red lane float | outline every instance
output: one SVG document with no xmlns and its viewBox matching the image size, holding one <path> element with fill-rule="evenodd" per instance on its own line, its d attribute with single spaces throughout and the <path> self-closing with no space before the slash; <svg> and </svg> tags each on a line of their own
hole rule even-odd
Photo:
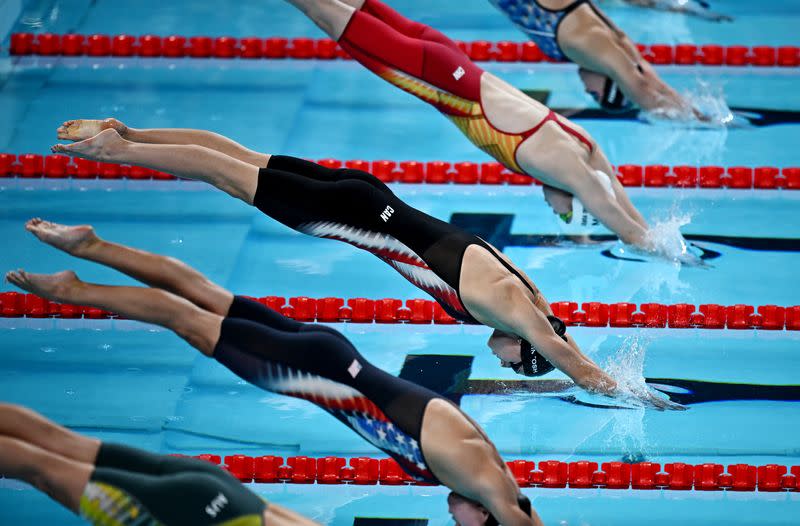
<svg viewBox="0 0 800 526">
<path fill-rule="evenodd" d="M 194 39 L 207 37 L 166 36 L 144 35 L 138 39 L 138 55 L 145 57 L 181 57 L 186 55 L 177 41 L 189 42 L 188 56 L 195 58 L 258 58 L 281 59 L 289 58 L 305 60 L 317 59 L 321 60 L 348 59 L 348 55 L 331 39 L 293 38 L 273 37 L 269 38 L 247 37 L 240 40 L 233 37 L 221 37 L 214 40 L 214 52 L 208 52 L 209 46 L 204 41 L 198 46 Z M 797 46 L 733 46 L 681 44 L 673 45 L 655 43 L 650 45 L 638 44 L 638 48 L 646 60 L 658 65 L 665 65 L 756 66 L 797 67 L 800 63 Z M 110 42 L 112 37 L 101 35 L 12 33 L 11 37 L 10 54 L 18 56 L 33 54 L 47 56 L 60 55 L 75 56 L 83 54 L 82 42 L 86 40 L 89 56 L 109 56 L 111 49 Z M 521 62 L 531 63 L 552 62 L 533 42 L 481 41 L 458 42 L 459 47 L 474 61 Z M 132 57 L 135 53 L 112 53 L 116 56 Z M 99 36 L 105 42 L 97 42 Z"/>
<path fill-rule="evenodd" d="M 652 462 L 626 463 L 618 461 L 599 463 L 585 460 L 569 462 L 546 460 L 536 463 L 530 460 L 510 460 L 507 464 L 518 485 L 522 487 L 531 487 L 583 489 L 595 488 L 647 490 L 664 489 L 675 490 L 759 492 L 799 491 L 800 466 L 731 464 L 703 463 L 695 465 L 680 463 L 661 464 Z M 406 485 L 428 485 L 413 480 L 393 458 L 354 457 L 349 459 L 333 456 L 317 458 L 304 456 L 284 457 L 270 455 L 253 457 L 239 454 L 224 456 L 204 454 L 194 457 L 223 467 L 241 482 L 311 484 Z"/>
<path fill-rule="evenodd" d="M 667 188 L 788 189 L 800 189 L 800 167 L 781 168 L 768 166 L 750 167 L 737 166 L 726 168 L 718 166 L 660 165 L 638 165 L 627 164 L 617 167 L 616 176 L 625 187 Z M 497 162 L 478 163 L 470 162 L 420 161 L 354 160 L 320 159 L 317 163 L 330 168 L 348 168 L 368 171 L 386 183 L 422 184 L 495 185 L 541 185 L 539 181 L 526 175 L 511 172 Z M 0 177 L 54 177 L 45 170 L 52 157 L 58 158 L 66 173 L 66 177 L 120 179 L 174 179 L 176 177 L 139 167 L 123 165 L 116 175 L 107 169 L 102 175 L 98 163 L 79 159 L 64 160 L 64 156 L 0 153 Z M 236 51 L 224 36 L 213 42 L 213 53 L 217 56 L 230 58 Z M 187 47 L 189 53 L 212 53 L 211 41 L 194 42 L 194 38 Z M 180 53 L 186 44 L 169 36 L 162 45 L 174 48 L 173 53 Z M 243 53 L 254 54 L 258 52 L 252 48 L 243 48 Z M 45 169 L 41 168 L 43 158 Z M 102 163 L 106 166 L 113 163 Z"/>
<path fill-rule="evenodd" d="M 755 306 L 740 304 L 728 306 L 712 304 L 703 305 L 646 303 L 642 304 L 587 302 L 581 304 L 579 311 L 577 302 L 553 302 L 551 306 L 553 313 L 570 326 L 626 328 L 635 327 L 684 329 L 693 328 L 747 330 L 800 330 L 800 305 L 786 307 L 774 305 Z M 438 303 L 428 299 L 413 299 L 383 298 L 379 299 L 327 297 L 318 299 L 304 296 L 285 298 L 276 295 L 252 299 L 285 316 L 303 322 L 342 322 L 395 324 L 399 323 L 422 324 L 459 324 Z M 0 297 L 0 317 L 15 317 L 112 318 L 115 314 L 93 308 L 65 305 L 49 302 L 30 294 L 26 295 L 15 292 L 1 292 Z M 25 305 L 43 305 L 50 304 L 51 308 L 38 307 L 29 311 Z"/>
</svg>

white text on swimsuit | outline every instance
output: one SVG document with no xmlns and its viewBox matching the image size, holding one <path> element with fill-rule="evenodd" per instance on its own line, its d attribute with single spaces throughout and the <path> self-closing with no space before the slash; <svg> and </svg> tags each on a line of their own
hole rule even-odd
<svg viewBox="0 0 800 526">
<path fill-rule="evenodd" d="M 388 222 L 389 218 L 390 218 L 394 211 L 392 207 L 391 206 L 387 206 L 384 211 L 380 214 L 381 219 L 385 222 Z"/>
</svg>

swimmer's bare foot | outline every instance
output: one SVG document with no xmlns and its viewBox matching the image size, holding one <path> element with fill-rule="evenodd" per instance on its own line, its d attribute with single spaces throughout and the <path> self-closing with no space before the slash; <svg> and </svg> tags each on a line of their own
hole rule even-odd
<svg viewBox="0 0 800 526">
<path fill-rule="evenodd" d="M 113 118 L 109 118 L 104 120 L 79 119 L 66 121 L 57 129 L 57 138 L 60 140 L 81 141 L 92 137 L 107 129 L 114 129 L 124 138 L 127 132 L 127 126 L 118 120 Z"/>
<path fill-rule="evenodd" d="M 94 231 L 92 226 L 88 225 L 71 226 L 58 224 L 43 220 L 39 218 L 35 218 L 30 220 L 26 223 L 25 228 L 43 242 L 77 257 L 84 257 L 90 249 L 100 241 Z"/>
<path fill-rule="evenodd" d="M 57 144 L 51 147 L 52 153 L 61 153 L 66 155 L 100 161 L 113 161 L 115 154 L 119 152 L 128 142 L 121 137 L 117 131 L 112 129 L 107 129 L 90 138 L 71 144 Z"/>
<path fill-rule="evenodd" d="M 10 283 L 26 291 L 48 299 L 60 302 L 69 301 L 72 291 L 82 283 L 73 271 L 63 271 L 52 274 L 38 274 L 28 273 L 21 269 L 15 271 L 11 271 L 6 274 L 6 280 Z"/>
</svg>

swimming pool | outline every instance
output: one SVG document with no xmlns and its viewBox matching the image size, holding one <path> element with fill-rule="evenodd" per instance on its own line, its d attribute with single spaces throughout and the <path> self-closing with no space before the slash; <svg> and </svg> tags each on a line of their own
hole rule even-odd
<svg viewBox="0 0 800 526">
<path fill-rule="evenodd" d="M 582 348 L 603 365 L 623 363 L 626 375 L 643 375 L 684 394 L 692 410 L 678 413 L 592 407 L 595 400 L 542 383 L 536 393 L 470 394 L 479 380 L 516 381 L 486 350 L 487 328 L 434 325 L 336 324 L 373 363 L 397 375 L 410 358 L 427 357 L 452 365 L 473 381 L 461 393 L 461 406 L 483 426 L 507 459 L 677 462 L 798 466 L 798 331 L 578 327 L 570 330 Z M 46 153 L 58 124 L 67 118 L 115 116 L 135 127 L 208 127 L 257 149 L 312 158 L 483 161 L 488 159 L 432 110 L 349 62 L 1 57 L 0 151 Z M 29 405 L 62 423 L 91 434 L 163 452 L 294 456 L 376 456 L 376 451 L 311 405 L 259 391 L 193 351 L 172 334 L 126 320 L 0 319 L 0 399 Z M 481 226 L 535 281 L 550 301 L 778 305 L 798 305 L 798 193 L 786 190 L 629 188 L 631 197 L 647 218 L 688 217 L 683 232 L 699 237 L 695 244 L 719 254 L 708 269 L 614 259 L 614 241 L 585 246 L 549 240 L 560 231 L 555 217 L 543 204 L 538 187 L 401 184 L 394 189 L 411 204 L 441 219 Z M 184 181 L 64 180 L 0 178 L 0 268 L 48 272 L 71 267 L 84 279 L 123 284 L 127 278 L 98 266 L 69 258 L 37 243 L 21 228 L 25 219 L 40 215 L 66 223 L 92 223 L 104 237 L 180 258 L 236 292 L 256 296 L 415 298 L 422 294 L 373 257 L 343 244 L 297 235 L 246 206 L 198 184 Z M 790 524 L 797 515 L 798 494 L 526 488 L 547 524 L 667 524 Z M 142 2 L 124 16 L 113 2 L 27 2 L 14 30 L 98 33 L 321 36 L 315 28 L 280 2 L 241 2 L 235 7 L 196 2 L 188 16 L 183 5 Z M 786 123 L 747 129 L 689 130 L 628 120 L 579 120 L 617 164 L 798 166 L 800 124 Z M 355 517 L 414 518 L 445 525 L 444 489 L 426 487 L 263 485 L 253 485 L 264 496 L 328 524 L 351 525 Z M 773 2 L 768 13 L 755 13 L 743 2 L 729 2 L 734 24 L 714 25 L 660 14 L 658 27 L 635 31 L 645 12 L 612 5 L 611 14 L 638 41 L 791 45 L 800 11 L 790 2 Z M 662 67 L 665 79 L 679 88 L 696 89 L 699 78 L 723 90 L 730 106 L 800 111 L 796 68 Z M 461 39 L 521 39 L 484 0 L 436 3 L 449 17 L 411 0 L 392 5 Z M 551 89 L 550 105 L 577 108 L 589 103 L 570 65 L 487 64 L 487 69 L 526 89 Z M 81 523 L 41 496 L 12 481 L 0 480 L 4 524 Z"/>
</svg>

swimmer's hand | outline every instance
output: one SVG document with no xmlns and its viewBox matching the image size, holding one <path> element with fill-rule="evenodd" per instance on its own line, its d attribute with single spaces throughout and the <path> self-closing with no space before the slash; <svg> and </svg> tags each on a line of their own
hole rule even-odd
<svg viewBox="0 0 800 526">
<path fill-rule="evenodd" d="M 108 129 L 114 129 L 124 138 L 128 130 L 127 126 L 119 120 L 112 118 L 108 118 L 104 120 L 99 120 L 81 119 L 65 121 L 57 130 L 57 138 L 60 140 L 66 140 L 75 142 L 84 140 L 95 136 L 102 131 Z"/>
</svg>

